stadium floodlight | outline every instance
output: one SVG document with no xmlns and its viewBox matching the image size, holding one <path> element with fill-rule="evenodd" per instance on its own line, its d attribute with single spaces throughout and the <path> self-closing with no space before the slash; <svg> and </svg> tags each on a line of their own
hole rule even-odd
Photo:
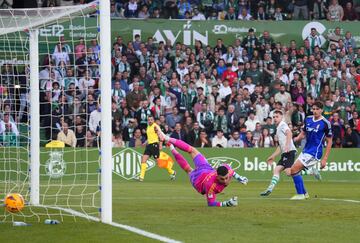
<svg viewBox="0 0 360 243">
<path fill-rule="evenodd" d="M 0 200 L 10 193 L 20 193 L 28 204 L 21 212 L 13 213 L 5 211 L 0 217 L 0 221 L 28 220 L 40 220 L 44 217 L 59 218 L 78 216 L 107 223 L 112 223 L 112 158 L 111 109 L 111 70 L 110 1 L 99 1 L 88 4 L 62 7 L 27 9 L 4 9 L 0 10 L 0 129 Z M 57 141 L 59 133 L 69 134 L 66 125 L 76 134 L 84 135 L 76 140 L 84 143 L 85 147 L 77 147 L 72 144 L 68 148 L 61 142 Z M 94 110 L 100 114 L 101 119 L 94 127 L 89 121 Z M 89 96 L 97 98 L 94 102 Z M 73 85 L 79 89 L 73 90 Z"/>
</svg>

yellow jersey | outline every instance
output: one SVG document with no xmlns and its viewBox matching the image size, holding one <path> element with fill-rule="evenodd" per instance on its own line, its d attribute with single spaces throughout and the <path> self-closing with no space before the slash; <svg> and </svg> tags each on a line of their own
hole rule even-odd
<svg viewBox="0 0 360 243">
<path fill-rule="evenodd" d="M 152 125 L 148 125 L 146 130 L 147 136 L 148 144 L 159 143 L 159 139 L 157 134 L 155 130 L 155 128 L 160 129 L 158 125 L 154 122 Z"/>
</svg>

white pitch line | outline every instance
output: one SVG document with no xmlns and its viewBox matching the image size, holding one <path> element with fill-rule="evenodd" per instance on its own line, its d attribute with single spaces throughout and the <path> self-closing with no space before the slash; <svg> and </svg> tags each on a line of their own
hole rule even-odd
<svg viewBox="0 0 360 243">
<path fill-rule="evenodd" d="M 358 200 L 348 199 L 344 199 L 328 198 L 319 198 L 320 200 L 329 201 L 340 201 L 354 203 L 360 203 L 360 201 Z"/>
<path fill-rule="evenodd" d="M 120 228 L 146 237 L 149 238 L 163 242 L 170 243 L 181 243 L 183 242 L 179 241 L 163 236 L 140 229 L 132 226 L 121 224 L 114 222 L 110 223 L 109 224 L 109 225 Z M 50 206 L 39 205 L 37 206 L 48 208 L 64 211 L 76 216 L 90 220 L 97 221 L 95 222 L 100 222 L 100 219 L 96 217 L 87 215 L 77 211 L 70 209 L 58 207 Z"/>
<path fill-rule="evenodd" d="M 203 198 L 183 197 L 116 197 L 115 200 L 166 200 L 182 200 L 201 201 L 202 199 Z M 238 199 L 239 201 L 244 200 L 290 200 L 290 196 L 289 198 L 282 198 L 266 197 L 262 197 L 258 196 L 260 197 L 243 197 L 245 198 L 239 197 Z M 360 201 L 359 200 L 347 199 L 325 198 L 320 198 L 310 197 L 309 201 L 310 200 L 314 200 L 333 201 L 339 201 L 353 203 L 360 203 Z"/>
<path fill-rule="evenodd" d="M 130 226 L 121 224 L 114 222 L 113 221 L 110 225 L 127 230 L 140 235 L 157 240 L 162 241 L 160 242 L 175 243 L 182 243 L 179 241 L 175 240 L 156 234 L 139 229 L 135 227 Z"/>
</svg>

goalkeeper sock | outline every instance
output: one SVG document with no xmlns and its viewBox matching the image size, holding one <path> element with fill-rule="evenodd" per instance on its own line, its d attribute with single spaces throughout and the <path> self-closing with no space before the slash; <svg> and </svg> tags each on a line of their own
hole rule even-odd
<svg viewBox="0 0 360 243">
<path fill-rule="evenodd" d="M 180 140 L 173 138 L 169 138 L 168 142 L 172 144 L 176 147 L 182 150 L 183 151 L 190 153 L 192 149 L 192 147 L 188 144 L 186 143 L 181 140 Z"/>
<path fill-rule="evenodd" d="M 146 170 L 147 168 L 147 164 L 145 163 L 141 163 L 141 166 L 140 179 L 144 179 Z"/>
<path fill-rule="evenodd" d="M 279 180 L 279 176 L 274 175 L 272 178 L 270 183 L 268 189 L 273 190 L 276 185 L 277 184 Z"/>
<path fill-rule="evenodd" d="M 302 177 L 300 174 L 298 174 L 293 176 L 293 179 L 295 186 L 297 194 L 305 194 L 305 193 L 304 189 L 305 190 Z"/>
<path fill-rule="evenodd" d="M 171 151 L 174 156 L 176 161 L 179 165 L 184 171 L 189 172 L 191 171 L 191 167 L 190 166 L 187 162 L 185 158 L 174 148 L 172 149 L 171 150 Z"/>
</svg>

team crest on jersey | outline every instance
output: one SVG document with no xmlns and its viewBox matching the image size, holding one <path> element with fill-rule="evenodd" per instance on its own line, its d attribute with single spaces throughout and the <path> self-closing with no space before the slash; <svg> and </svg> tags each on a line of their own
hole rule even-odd
<svg viewBox="0 0 360 243">
<path fill-rule="evenodd" d="M 306 131 L 311 132 L 318 132 L 320 128 L 320 124 L 319 124 L 315 127 L 317 128 L 307 127 L 306 126 Z"/>
</svg>

